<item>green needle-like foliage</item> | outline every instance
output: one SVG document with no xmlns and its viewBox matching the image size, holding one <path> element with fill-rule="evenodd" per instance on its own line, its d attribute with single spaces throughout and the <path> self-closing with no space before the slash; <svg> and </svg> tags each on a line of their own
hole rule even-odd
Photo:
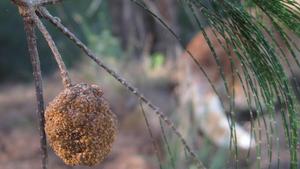
<svg viewBox="0 0 300 169">
<path fill-rule="evenodd" d="M 198 14 L 201 13 L 206 16 L 213 30 L 221 34 L 226 41 L 226 44 L 223 44 L 224 49 L 229 46 L 233 47 L 235 55 L 238 57 L 240 63 L 232 63 L 235 64 L 242 64 L 242 71 L 237 74 L 243 74 L 247 84 L 254 95 L 255 103 L 259 112 L 263 112 L 262 105 L 266 105 L 267 109 L 270 114 L 269 116 L 274 121 L 275 105 L 276 101 L 280 101 L 287 110 L 281 110 L 283 123 L 290 152 L 290 168 L 298 168 L 298 155 L 297 151 L 298 129 L 298 115 L 295 110 L 294 95 L 287 76 L 282 66 L 283 60 L 287 60 L 286 55 L 283 51 L 281 57 L 277 52 L 277 48 L 282 51 L 281 48 L 273 38 L 271 42 L 267 40 L 267 34 L 272 37 L 270 29 L 262 26 L 261 22 L 247 12 L 240 3 L 228 1 L 210 1 L 209 6 L 199 0 L 182 0 L 183 4 L 187 4 L 190 10 L 203 33 L 220 69 L 220 73 L 224 82 L 225 87 L 228 91 L 228 86 L 223 74 L 222 65 L 209 38 L 206 34 L 203 26 L 198 18 Z M 295 34 L 299 36 L 299 4 L 293 1 L 271 0 L 254 0 L 253 2 L 271 22 L 274 25 L 275 31 L 279 32 L 280 36 L 288 47 L 296 62 L 299 63 L 291 45 L 289 39 L 281 25 L 283 25 L 292 30 Z M 266 136 L 268 141 L 270 161 L 272 156 L 272 143 L 273 135 L 278 134 L 273 123 L 269 123 L 269 128 L 263 116 L 265 129 L 268 130 Z M 258 156 L 260 156 L 260 145 L 257 146 Z M 273 42 L 277 45 L 272 46 Z M 256 137 L 258 140 L 262 137 Z M 232 58 L 229 53 L 228 57 Z"/>
<path fill-rule="evenodd" d="M 284 24 L 290 29 L 295 32 L 299 37 L 300 33 L 300 3 L 299 5 L 296 1 L 288 0 L 253 0 L 254 3 L 265 13 L 276 20 L 276 22 L 279 22 Z"/>
<path fill-rule="evenodd" d="M 267 40 L 266 32 L 270 33 L 270 31 L 262 26 L 259 22 L 244 9 L 241 4 L 228 1 L 211 1 L 210 5 L 204 5 L 200 0 L 188 0 L 183 1 L 188 4 L 201 30 L 204 30 L 196 15 L 200 12 L 207 17 L 211 27 L 217 32 L 222 35 L 226 42 L 224 46 L 228 45 L 232 46 L 237 57 L 242 65 L 242 72 L 238 72 L 244 75 L 245 79 L 254 95 L 256 102 L 257 109 L 262 111 L 261 105 L 266 105 L 268 112 L 272 114 L 268 117 L 274 118 L 275 108 L 275 103 L 279 100 L 287 109 L 285 113 L 282 109 L 282 117 L 290 152 L 290 167 L 294 169 L 298 168 L 298 159 L 297 144 L 299 126 L 298 125 L 298 115 L 295 110 L 294 95 L 287 76 L 283 69 L 281 57 L 276 53 L 277 49 L 272 46 L 272 42 Z M 284 24 L 293 31 L 298 36 L 300 24 L 299 19 L 299 4 L 291 1 L 273 0 L 253 0 L 254 4 L 261 9 L 262 13 L 268 17 L 274 25 L 276 31 L 281 33 L 282 38 L 286 38 L 284 29 L 279 25 Z M 264 118 L 264 125 L 267 131 L 268 144 L 271 145 L 272 141 L 271 135 L 277 134 L 272 123 L 268 129 Z M 214 52 L 214 48 L 210 43 L 210 39 L 206 38 L 208 44 L 213 52 L 216 62 L 222 68 L 222 64 L 218 62 L 218 57 Z M 272 154 L 272 147 L 269 150 L 270 162 Z M 289 47 L 291 53 L 294 53 L 292 48 Z M 260 94 L 263 100 L 258 99 Z M 224 81 L 225 88 L 228 83 Z M 287 57 L 283 52 L 283 58 Z M 286 40 L 287 46 L 290 43 Z M 220 75 L 223 71 L 220 68 Z M 256 150 L 260 151 L 260 147 Z"/>
<path fill-rule="evenodd" d="M 244 92 L 247 97 L 249 108 L 254 102 L 259 116 L 256 125 L 251 125 L 258 134 L 254 133 L 254 137 L 257 141 L 256 149 L 257 163 L 257 168 L 260 168 L 262 143 L 261 145 L 262 136 L 261 131 L 264 127 L 266 131 L 267 147 L 269 158 L 269 163 L 271 163 L 274 155 L 273 147 L 277 149 L 276 155 L 279 163 L 280 162 L 279 151 L 279 127 L 283 127 L 290 154 L 290 168 L 295 169 L 299 168 L 298 150 L 299 128 L 299 115 L 296 111 L 295 95 L 293 91 L 285 68 L 282 64 L 287 64 L 290 72 L 294 75 L 290 62 L 296 63 L 300 71 L 299 61 L 296 53 L 300 52 L 299 46 L 292 41 L 287 32 L 292 31 L 298 39 L 300 35 L 300 5 L 296 2 L 292 0 L 247 0 L 242 3 L 238 0 L 178 0 L 182 5 L 186 6 L 192 17 L 191 19 L 198 25 L 204 36 L 216 62 L 219 66 L 219 71 L 231 103 L 233 103 L 234 96 L 231 92 L 225 77 L 222 63 L 209 37 L 206 32 L 199 16 L 205 16 L 217 39 L 220 34 L 225 41 L 222 45 L 223 49 L 227 52 L 227 56 L 231 61 L 233 72 L 243 84 Z M 182 44 L 182 41 L 164 21 L 146 7 L 140 1 L 132 0 L 157 19 Z M 282 126 L 278 126 L 278 123 L 275 118 L 275 104 L 279 102 L 282 105 L 280 111 L 282 119 Z M 278 35 L 288 50 L 283 50 L 274 36 L 274 34 Z M 234 62 L 232 53 L 238 58 L 238 63 Z M 231 127 L 234 132 L 235 128 L 234 122 Z M 251 10 L 245 7 L 247 5 L 251 5 Z M 289 60 L 287 56 L 292 56 L 293 60 Z M 201 71 L 205 70 L 197 63 Z M 214 86 L 207 77 L 213 89 Z M 235 152 L 237 157 L 238 152 L 237 149 Z M 195 57 L 190 54 L 191 58 Z"/>
</svg>

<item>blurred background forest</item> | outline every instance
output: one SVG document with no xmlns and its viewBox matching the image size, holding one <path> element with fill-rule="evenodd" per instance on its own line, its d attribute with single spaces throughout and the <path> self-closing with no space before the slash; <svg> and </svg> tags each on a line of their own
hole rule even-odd
<svg viewBox="0 0 300 169">
<path fill-rule="evenodd" d="M 77 0 L 76 3 L 69 1 L 48 8 L 54 15 L 60 17 L 63 23 L 82 39 L 93 51 L 134 84 L 140 88 L 149 97 L 165 111 L 172 112 L 175 108 L 175 101 L 170 80 L 163 68 L 166 64 L 168 58 L 174 59 L 181 54 L 182 48 L 169 32 L 164 29 L 159 23 L 142 9 L 130 1 L 118 0 Z M 35 98 L 32 71 L 22 19 L 19 15 L 16 7 L 9 0 L 0 1 L 0 109 L 0 169 L 38 169 L 40 165 L 37 119 L 35 111 Z M 49 24 L 45 22 L 48 29 L 52 35 L 74 80 L 81 82 L 98 83 L 103 87 L 107 97 L 112 103 L 112 109 L 117 114 L 120 121 L 120 133 L 115 144 L 113 152 L 104 163 L 93 168 L 118 169 L 153 169 L 158 167 L 151 141 L 137 101 L 115 81 L 104 72 L 100 71 L 95 64 L 84 58 L 79 50 Z M 156 0 L 154 1 L 146 1 L 149 8 L 157 13 L 179 36 L 180 34 L 186 43 L 198 30 L 191 22 L 185 12 L 185 7 L 168 0 Z M 46 43 L 38 32 L 38 45 L 44 82 L 45 97 L 46 105 L 62 88 L 56 64 Z M 50 151 L 49 168 L 69 168 Z M 157 131 L 160 127 L 157 123 L 153 122 Z M 174 142 L 175 150 L 178 142 Z M 73 167 L 77 169 L 86 167 Z M 153 120 L 157 118 L 150 116 Z"/>
<path fill-rule="evenodd" d="M 62 3 L 48 8 L 54 15 L 59 17 L 63 23 L 81 39 L 102 59 L 138 88 L 177 123 L 179 121 L 176 114 L 177 104 L 174 89 L 175 85 L 170 72 L 173 61 L 182 54 L 183 48 L 196 33 L 200 30 L 184 4 L 170 0 L 144 0 L 146 6 L 171 27 L 181 40 L 183 44 L 179 43 L 167 30 L 143 9 L 129 0 L 67 0 Z M 29 57 L 22 19 L 19 15 L 16 7 L 8 0 L 0 0 L 0 169 L 40 169 L 39 142 L 37 120 L 35 109 L 35 98 L 31 64 Z M 106 97 L 112 104 L 112 108 L 120 120 L 120 132 L 118 136 L 111 155 L 106 159 L 104 163 L 94 167 L 106 169 L 154 169 L 159 168 L 156 149 L 152 145 L 152 141 L 147 130 L 138 100 L 134 98 L 117 82 L 91 62 L 84 57 L 82 52 L 51 25 L 44 22 L 56 43 L 70 72 L 72 79 L 77 82 L 96 83 L 103 87 Z M 44 81 L 45 98 L 46 104 L 54 98 L 57 93 L 63 89 L 55 61 L 45 41 L 38 32 L 38 45 Z M 192 144 L 202 148 L 196 153 L 208 168 L 214 169 L 233 168 L 233 158 L 228 150 L 214 146 L 212 142 L 196 131 L 193 131 L 197 133 Z M 174 169 L 174 163 L 180 163 L 179 156 L 183 154 L 179 146 L 179 142 L 171 133 L 165 133 L 170 138 L 168 147 L 164 144 L 165 139 L 161 132 L 160 121 L 157 117 L 149 113 L 148 115 L 155 139 L 164 150 L 171 148 L 173 153 L 172 159 L 161 159 L 171 162 L 161 167 L 165 169 Z M 49 168 L 62 169 L 74 168 L 83 169 L 88 167 L 71 167 L 64 165 L 62 161 L 50 150 L 49 161 Z M 252 159 L 256 158 L 253 152 L 249 156 L 248 152 L 241 155 L 241 159 L 234 161 L 240 164 L 237 168 L 255 168 L 256 164 L 252 163 Z M 263 150 L 261 164 L 262 168 L 275 168 L 277 164 L 270 163 L 267 150 Z M 289 153 L 284 142 L 282 149 L 282 157 L 280 167 L 288 167 L 289 159 L 285 154 Z M 240 124 L 247 129 L 251 128 L 250 122 L 244 122 Z M 200 16 L 202 25 L 206 25 L 205 17 Z M 190 169 L 197 168 L 192 165 Z M 263 138 L 261 142 L 267 142 Z"/>
<path fill-rule="evenodd" d="M 178 44 L 164 28 L 142 9 L 130 1 L 125 1 L 113 0 L 109 1 L 103 0 L 96 0 L 92 1 L 79 1 L 75 3 L 67 0 L 64 4 L 50 9 L 58 16 L 71 28 L 100 56 L 121 59 L 129 58 L 140 59 L 146 54 L 154 57 L 158 55 L 165 56 L 175 57 L 174 50 Z M 1 1 L 0 8 L 1 13 L 0 17 L 1 27 L 0 37 L 1 42 L 0 81 L 1 83 L 9 81 L 31 81 L 31 68 L 28 55 L 24 33 L 22 20 L 18 15 L 17 10 L 10 1 Z M 184 7 L 167 0 L 162 1 L 146 1 L 149 7 L 155 11 L 165 22 L 169 24 L 176 33 L 184 35 L 182 38 L 186 41 L 197 31 L 184 11 Z M 57 32 L 52 30 L 50 25 L 50 30 L 63 54 L 65 62 L 69 67 L 81 61 L 81 57 L 77 48 L 73 46 Z M 50 51 L 43 40 L 39 40 L 39 47 L 43 71 L 47 75 L 55 69 L 55 65 L 54 61 L 50 55 Z M 9 34 L 13 31 L 15 33 Z"/>
</svg>

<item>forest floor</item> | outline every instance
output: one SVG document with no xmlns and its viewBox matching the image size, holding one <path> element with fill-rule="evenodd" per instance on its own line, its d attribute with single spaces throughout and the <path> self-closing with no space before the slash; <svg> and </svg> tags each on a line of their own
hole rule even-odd
<svg viewBox="0 0 300 169">
<path fill-rule="evenodd" d="M 110 101 L 112 110 L 117 114 L 119 121 L 119 132 L 113 147 L 112 152 L 103 163 L 91 168 L 111 169 L 153 169 L 157 168 L 154 164 L 154 155 L 151 140 L 147 132 L 147 129 L 143 117 L 137 107 L 138 101 L 125 90 L 115 81 L 100 71 L 98 71 L 93 67 L 88 66 L 80 69 L 85 69 L 82 71 L 71 71 L 71 75 L 74 82 L 82 83 L 83 82 L 101 85 L 105 93 L 105 97 Z M 36 106 L 35 101 L 34 85 L 31 83 L 22 83 L 18 84 L 4 84 L 0 86 L 0 169 L 39 169 L 41 164 L 40 162 L 38 122 L 37 115 L 35 111 Z M 63 89 L 58 73 L 44 79 L 44 95 L 46 105 L 50 101 Z M 49 168 L 62 169 L 66 169 L 70 168 L 79 169 L 89 168 L 91 167 L 70 167 L 65 165 L 53 152 L 49 147 Z M 165 97 L 156 98 L 156 103 L 162 103 Z M 156 95 L 152 92 L 148 91 L 149 97 Z M 133 70 L 131 72 L 140 72 Z M 95 73 L 90 72 L 95 70 Z M 135 75 L 129 75 L 132 77 Z"/>
<path fill-rule="evenodd" d="M 88 65 L 79 67 L 76 71 L 71 71 L 72 79 L 76 82 L 83 82 L 100 84 L 103 88 L 105 93 L 105 97 L 110 101 L 112 109 L 117 115 L 119 120 L 119 133 L 113 147 L 113 151 L 103 163 L 91 168 L 106 169 L 154 169 L 159 168 L 155 155 L 151 139 L 147 131 L 146 125 L 140 109 L 138 100 L 122 87 L 114 80 L 103 72 L 98 70 L 95 66 Z M 0 86 L 0 169 L 40 169 L 39 135 L 37 121 L 38 121 L 35 110 L 35 100 L 34 87 L 32 83 L 22 84 L 4 84 Z M 140 88 L 143 93 L 152 100 L 165 112 L 172 113 L 176 108 L 176 103 L 174 94 L 168 82 L 168 79 L 152 78 L 145 79 L 145 75 L 135 67 L 127 66 L 118 67 L 124 74 L 125 78 Z M 58 75 L 55 74 L 44 79 L 45 104 L 50 102 L 63 88 Z M 49 147 L 49 169 L 83 169 L 91 167 L 70 167 L 65 165 Z M 281 168 L 287 168 L 288 152 L 283 141 L 280 146 Z M 147 111 L 153 131 L 159 131 L 159 125 L 155 121 L 155 116 Z M 211 154 L 217 152 L 217 148 L 213 147 L 205 153 L 202 153 L 202 159 L 211 161 Z M 266 157 L 267 151 L 262 148 L 262 156 L 266 159 L 261 161 L 262 168 L 268 168 L 269 161 Z M 257 165 L 251 163 L 247 166 L 241 166 L 238 168 L 253 168 Z M 271 168 L 277 168 L 276 161 L 271 162 Z M 217 165 L 210 164 L 211 168 L 218 168 Z"/>
</svg>

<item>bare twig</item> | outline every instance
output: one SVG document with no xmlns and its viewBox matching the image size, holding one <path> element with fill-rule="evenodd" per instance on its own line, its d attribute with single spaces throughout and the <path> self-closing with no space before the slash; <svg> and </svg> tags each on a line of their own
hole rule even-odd
<svg viewBox="0 0 300 169">
<path fill-rule="evenodd" d="M 33 17 L 35 23 L 40 31 L 43 35 L 47 42 L 52 52 L 59 67 L 61 76 L 62 78 L 63 83 L 66 88 L 72 86 L 71 80 L 68 74 L 68 72 L 63 60 L 62 59 L 61 55 L 58 50 L 51 36 L 47 30 L 46 28 L 38 17 L 37 17 L 35 13 Z"/>
<path fill-rule="evenodd" d="M 36 7 L 50 4 L 54 4 L 64 1 L 62 0 L 10 0 L 19 7 L 21 6 L 24 7 Z"/>
<path fill-rule="evenodd" d="M 28 4 L 26 0 L 10 0 L 20 8 L 21 7 L 28 7 Z"/>
<path fill-rule="evenodd" d="M 171 34 L 180 44 L 184 44 L 182 39 L 178 36 L 166 22 L 164 22 L 163 18 L 162 18 L 158 15 L 153 12 L 147 7 L 145 6 L 140 2 L 136 0 L 129 0 L 131 1 L 137 5 L 141 8 L 143 9 L 148 13 L 162 25 L 163 27 L 164 28 L 171 33 Z M 201 67 L 201 65 L 194 55 L 189 50 L 185 49 L 185 53 L 186 51 L 188 55 L 197 66 L 207 80 L 213 90 L 218 97 L 221 103 L 222 108 L 224 109 L 224 103 L 221 96 L 212 80 L 208 75 L 206 71 L 202 65 Z"/>
<path fill-rule="evenodd" d="M 37 4 L 37 6 L 41 6 L 50 4 L 54 4 L 64 1 L 62 0 L 37 0 L 36 6 Z"/>
<path fill-rule="evenodd" d="M 32 19 L 31 14 L 34 12 L 32 8 L 23 8 L 19 6 L 19 10 L 20 14 L 23 18 L 25 31 L 27 36 L 28 48 L 30 56 L 33 69 L 33 74 L 34 78 L 36 95 L 37 105 L 37 112 L 39 120 L 40 142 L 41 146 L 42 158 L 42 169 L 47 169 L 47 146 L 46 137 L 44 129 L 44 125 L 45 121 L 44 116 L 44 101 L 43 94 L 42 79 L 41 70 L 38 52 L 37 47 L 35 31 L 35 25 L 33 20 Z"/>
<path fill-rule="evenodd" d="M 130 91 L 146 105 L 155 112 L 157 116 L 165 122 L 169 128 L 173 130 L 173 131 L 180 140 L 183 145 L 187 151 L 191 156 L 197 163 L 199 168 L 205 168 L 201 161 L 199 159 L 198 160 L 196 155 L 188 145 L 187 143 L 181 134 L 176 128 L 173 122 L 170 120 L 168 118 L 163 112 L 148 99 L 141 94 L 137 89 L 130 84 L 113 70 L 107 66 L 83 43 L 71 32 L 48 12 L 46 8 L 42 7 L 41 6 L 38 10 L 41 15 L 42 16 L 48 20 L 63 33 L 71 40 L 89 57 L 101 67 L 118 81 L 126 88 Z"/>
<path fill-rule="evenodd" d="M 139 102 L 141 110 L 142 113 L 146 124 L 146 128 L 147 127 L 150 138 L 151 139 L 155 154 L 156 154 L 160 169 L 162 169 L 162 164 L 161 157 L 159 152 L 159 148 L 157 144 L 156 143 L 153 133 L 151 129 L 150 123 L 149 122 L 145 111 L 143 107 L 143 103 L 144 102 L 140 101 Z"/>
</svg>

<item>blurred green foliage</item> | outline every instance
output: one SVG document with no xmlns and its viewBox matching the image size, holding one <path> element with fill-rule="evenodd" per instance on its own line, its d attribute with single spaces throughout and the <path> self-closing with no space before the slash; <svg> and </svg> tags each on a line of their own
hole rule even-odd
<svg viewBox="0 0 300 169">
<path fill-rule="evenodd" d="M 8 81 L 30 81 L 32 78 L 30 58 L 28 53 L 25 33 L 23 27 L 23 23 L 22 19 L 19 15 L 16 7 L 9 1 L 5 0 L 6 1 L 0 1 L 0 62 L 0 82 Z M 67 66 L 71 65 L 77 61 L 79 56 L 78 54 L 78 50 L 74 49 L 74 46 L 69 45 L 63 37 L 56 31 L 50 25 L 46 24 L 55 41 L 56 41 L 59 49 Z M 38 36 L 38 46 L 41 62 L 43 74 L 47 74 L 51 72 L 56 69 L 56 64 L 51 54 L 51 52 L 48 48 L 45 41 L 41 35 L 38 31 L 36 31 Z"/>
<path fill-rule="evenodd" d="M 110 30 L 106 29 L 107 30 L 103 30 L 99 35 L 91 32 L 85 34 L 88 40 L 88 42 L 93 50 L 94 51 L 98 54 L 102 56 L 109 57 L 113 57 L 118 58 L 121 56 L 122 52 L 121 46 L 119 40 L 115 37 L 112 34 Z"/>
<path fill-rule="evenodd" d="M 162 67 L 166 60 L 165 61 L 166 57 L 165 55 L 164 57 L 164 54 L 157 52 L 155 54 L 154 52 L 151 56 L 151 68 L 154 69 Z"/>
<path fill-rule="evenodd" d="M 22 20 L 18 15 L 17 10 L 9 1 L 0 1 L 0 59 L 0 81 L 3 81 L 5 79 L 18 79 L 23 78 L 27 79 L 31 76 L 29 71 L 22 71 L 30 69 L 30 64 L 26 50 L 26 46 Z"/>
<path fill-rule="evenodd" d="M 106 8 L 102 9 L 102 8 L 106 6 L 107 5 L 103 5 L 102 4 L 101 9 L 98 10 L 96 17 L 95 15 L 94 17 L 98 18 L 98 22 L 95 22 L 89 21 L 91 17 L 83 18 L 80 13 L 75 13 L 73 16 L 74 20 L 80 25 L 81 29 L 89 47 L 96 53 L 100 56 L 107 57 L 111 57 L 119 59 L 123 52 L 121 47 L 120 40 L 112 34 L 111 29 L 110 19 L 107 14 Z M 103 24 L 98 24 L 100 20 Z M 105 2 L 107 1 L 102 1 Z"/>
<path fill-rule="evenodd" d="M 94 3 L 98 1 L 87 0 L 85 1 L 78 1 L 75 3 L 71 1 L 64 1 L 64 3 L 53 6 L 49 6 L 48 8 L 55 16 L 59 16 L 63 23 L 72 31 L 82 39 L 93 50 L 100 56 L 117 57 L 121 56 L 122 52 L 120 43 L 118 38 L 114 37 L 111 32 L 111 19 L 109 14 L 108 1 L 100 1 L 101 4 Z M 30 81 L 32 78 L 30 59 L 27 49 L 26 38 L 23 28 L 23 24 L 22 19 L 19 15 L 16 7 L 8 0 L 0 1 L 0 82 L 9 81 Z M 69 68 L 80 61 L 81 54 L 78 48 L 75 46 L 50 24 L 44 22 L 49 31 L 56 43 L 61 53 L 66 64 Z M 38 45 L 43 74 L 47 75 L 57 69 L 57 66 L 47 45 L 40 33 L 37 33 L 38 37 Z"/>
<path fill-rule="evenodd" d="M 119 58 L 123 55 L 126 49 L 123 49 L 119 38 L 112 34 L 113 27 L 117 23 L 113 23 L 108 0 L 96 1 L 98 0 L 86 0 L 84 1 L 76 1 L 76 4 L 72 1 L 65 1 L 61 4 L 46 7 L 56 16 L 59 16 L 63 23 L 73 32 L 77 35 L 94 51 L 100 56 Z M 30 81 L 32 78 L 30 59 L 28 53 L 25 33 L 23 29 L 23 24 L 22 19 L 19 15 L 16 7 L 8 0 L 0 1 L 0 82 L 8 81 Z M 80 61 L 81 54 L 78 48 L 76 47 L 66 38 L 50 24 L 44 22 L 56 43 L 61 53 L 66 64 L 69 68 Z M 185 12 L 186 6 L 182 5 L 178 10 L 178 23 L 181 29 L 180 34 L 185 44 L 189 39 L 199 30 L 189 14 Z M 38 37 L 38 45 L 41 61 L 43 74 L 47 75 L 57 69 L 56 64 L 48 47 L 40 33 L 37 33 Z M 154 53 L 151 58 L 153 67 L 159 66 L 165 60 L 158 53 Z"/>
</svg>

